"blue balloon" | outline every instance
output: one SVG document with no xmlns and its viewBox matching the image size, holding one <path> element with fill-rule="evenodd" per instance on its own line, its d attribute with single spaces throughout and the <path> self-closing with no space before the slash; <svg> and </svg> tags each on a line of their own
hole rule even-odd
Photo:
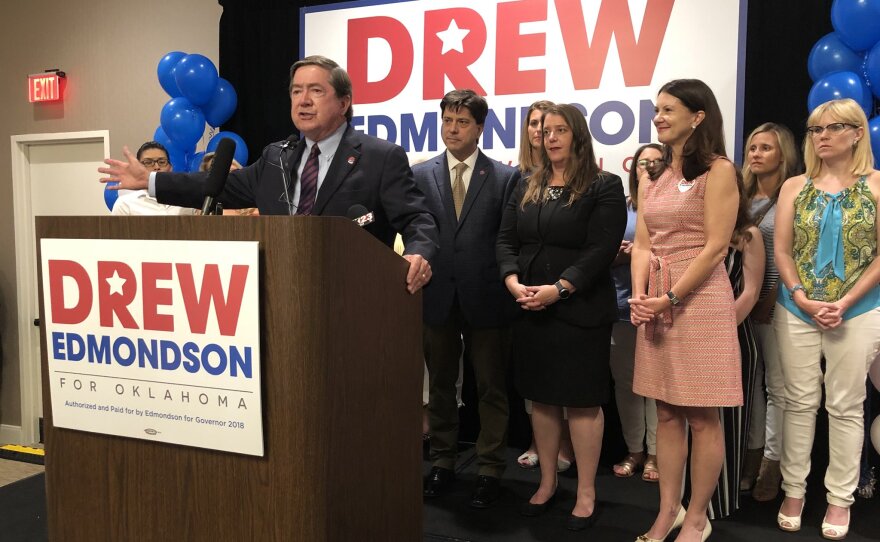
<svg viewBox="0 0 880 542">
<path fill-rule="evenodd" d="M 179 97 L 183 95 L 178 86 L 175 80 L 174 73 L 174 68 L 182 58 L 186 56 L 186 53 L 179 51 L 173 51 L 166 54 L 159 62 L 157 68 L 157 75 L 161 86 L 170 97 Z"/>
<path fill-rule="evenodd" d="M 855 73 L 847 71 L 830 73 L 817 81 L 810 90 L 808 97 L 808 105 L 810 112 L 821 104 L 831 100 L 846 98 L 850 98 L 856 101 L 869 116 L 873 101 L 870 89 L 865 82 Z"/>
<path fill-rule="evenodd" d="M 153 141 L 155 141 L 167 148 L 174 145 L 170 138 L 165 132 L 161 125 L 155 129 L 153 137 Z"/>
<path fill-rule="evenodd" d="M 870 138 L 871 146 L 874 158 L 874 169 L 880 169 L 880 114 L 869 120 L 868 131 Z"/>
<path fill-rule="evenodd" d="M 188 54 L 180 60 L 174 70 L 174 78 L 183 96 L 196 106 L 205 105 L 214 95 L 218 80 L 218 72 L 212 61 L 203 55 L 197 54 Z"/>
<path fill-rule="evenodd" d="M 205 152 L 199 152 L 189 155 L 188 156 L 188 171 L 193 172 L 198 172 L 205 154 Z"/>
<path fill-rule="evenodd" d="M 189 164 L 187 157 L 187 152 L 177 147 L 172 144 L 170 147 L 166 147 L 172 167 L 172 170 L 176 172 L 187 172 Z"/>
<path fill-rule="evenodd" d="M 213 127 L 219 127 L 231 117 L 235 110 L 237 105 L 237 94 L 232 85 L 225 79 L 219 77 L 213 97 L 203 108 L 206 120 L 209 125 Z"/>
<path fill-rule="evenodd" d="M 192 149 L 204 133 L 205 125 L 205 119 L 201 109 L 185 98 L 180 97 L 169 100 L 162 109 L 160 116 L 161 127 L 177 148 L 182 149 Z"/>
<path fill-rule="evenodd" d="M 880 98 L 880 41 L 867 53 L 864 65 L 864 73 L 874 95 L 878 98 Z"/>
<path fill-rule="evenodd" d="M 229 131 L 220 131 L 208 142 L 206 149 L 207 152 L 211 152 L 215 151 L 221 139 L 226 138 L 232 139 L 236 144 L 236 148 L 234 154 L 234 159 L 244 166 L 247 164 L 248 152 L 247 146 L 242 138 L 236 133 Z"/>
<path fill-rule="evenodd" d="M 833 28 L 837 31 L 841 40 L 852 50 L 858 52 L 864 51 L 872 47 L 880 38 L 880 0 L 834 0 L 831 10 L 831 19 Z"/>
<path fill-rule="evenodd" d="M 110 211 L 112 211 L 114 205 L 118 198 L 118 191 L 108 189 L 112 186 L 115 186 L 119 184 L 119 182 L 109 182 L 105 184 L 104 195 L 104 199 L 105 203 Z"/>
<path fill-rule="evenodd" d="M 819 39 L 813 47 L 808 57 L 808 69 L 810 77 L 814 82 L 827 74 L 839 71 L 851 71 L 859 74 L 864 56 L 855 52 L 842 42 L 838 34 L 832 32 Z"/>
</svg>

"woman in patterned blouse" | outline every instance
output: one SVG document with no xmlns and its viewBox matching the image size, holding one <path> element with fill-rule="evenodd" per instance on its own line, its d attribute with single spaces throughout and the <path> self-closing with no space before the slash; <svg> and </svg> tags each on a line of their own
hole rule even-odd
<svg viewBox="0 0 880 542">
<path fill-rule="evenodd" d="M 798 531 L 800 527 L 816 419 L 824 380 L 829 430 L 829 463 L 825 478 L 828 504 L 822 526 L 822 536 L 833 541 L 845 538 L 849 527 L 849 510 L 858 481 L 860 453 L 864 436 L 863 412 L 867 371 L 880 344 L 880 260 L 877 256 L 880 233 L 877 209 L 880 198 L 880 172 L 874 170 L 866 116 L 856 101 L 845 99 L 823 103 L 810 114 L 804 148 L 806 174 L 789 179 L 783 186 L 778 203 L 775 232 L 775 257 L 780 276 L 778 303 L 774 320 L 785 384 L 785 402 L 781 467 L 785 498 L 776 520 L 781 530 Z M 826 361 L 824 375 L 820 364 L 823 355 Z"/>
</svg>

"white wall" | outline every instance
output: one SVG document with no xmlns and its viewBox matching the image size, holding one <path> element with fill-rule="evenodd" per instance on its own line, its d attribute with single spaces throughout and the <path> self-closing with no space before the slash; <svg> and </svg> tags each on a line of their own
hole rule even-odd
<svg viewBox="0 0 880 542">
<path fill-rule="evenodd" d="M 39 2 L 4 2 L 0 37 L 0 103 L 2 107 L 0 114 L 0 332 L 3 357 L 0 388 L 0 425 L 7 427 L 21 425 L 16 285 L 16 272 L 10 155 L 10 136 L 31 133 L 44 133 L 106 129 L 110 131 L 111 155 L 120 157 L 123 144 L 136 148 L 151 137 L 159 121 L 159 111 L 168 98 L 159 85 L 155 73 L 157 62 L 167 51 L 178 50 L 203 54 L 218 64 L 218 26 L 222 8 L 216 0 L 153 0 L 149 2 L 130 0 L 43 0 Z M 29 104 L 26 76 L 49 68 L 59 68 L 69 74 L 65 98 L 62 104 Z"/>
</svg>

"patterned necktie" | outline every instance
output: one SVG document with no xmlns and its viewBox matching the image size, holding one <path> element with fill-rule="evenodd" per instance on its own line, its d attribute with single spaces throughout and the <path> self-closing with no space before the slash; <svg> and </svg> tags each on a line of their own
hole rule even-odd
<svg viewBox="0 0 880 542">
<path fill-rule="evenodd" d="M 316 197 L 318 176 L 318 158 L 320 150 L 316 142 L 312 147 L 311 151 L 302 172 L 300 180 L 300 192 L 299 203 L 296 214 L 299 215 L 311 215 L 314 205 Z"/>
<path fill-rule="evenodd" d="M 468 167 L 467 163 L 461 162 L 452 168 L 455 172 L 455 177 L 452 184 L 452 192 L 456 217 L 459 218 L 460 216 L 466 192 L 463 177 L 463 173 Z"/>
</svg>

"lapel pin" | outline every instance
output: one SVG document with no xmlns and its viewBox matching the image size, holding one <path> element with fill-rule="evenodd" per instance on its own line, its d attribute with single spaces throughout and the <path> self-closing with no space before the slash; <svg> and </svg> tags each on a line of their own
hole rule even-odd
<svg viewBox="0 0 880 542">
<path fill-rule="evenodd" d="M 485 171 L 483 168 L 481 171 L 480 169 L 480 173 L 481 177 L 483 175 L 485 175 Z"/>
<path fill-rule="evenodd" d="M 349 165 L 353 165 L 354 164 L 356 160 L 354 156 L 349 156 L 347 160 L 347 162 Z"/>
</svg>

